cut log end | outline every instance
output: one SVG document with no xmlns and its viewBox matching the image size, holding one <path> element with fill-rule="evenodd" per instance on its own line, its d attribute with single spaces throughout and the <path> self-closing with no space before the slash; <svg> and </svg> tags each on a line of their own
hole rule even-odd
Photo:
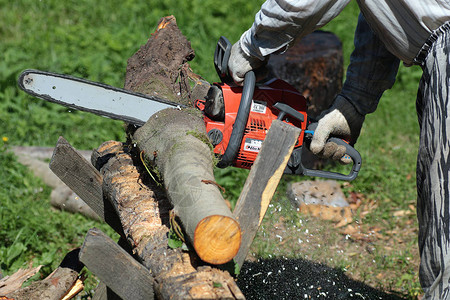
<svg viewBox="0 0 450 300">
<path fill-rule="evenodd" d="M 238 252 L 241 241 L 241 230 L 238 222 L 232 218 L 220 215 L 211 215 L 201 220 L 196 227 L 194 235 L 194 247 L 197 253 L 202 260 L 208 263 L 219 265 L 220 264 L 224 264 L 232 260 Z"/>
</svg>

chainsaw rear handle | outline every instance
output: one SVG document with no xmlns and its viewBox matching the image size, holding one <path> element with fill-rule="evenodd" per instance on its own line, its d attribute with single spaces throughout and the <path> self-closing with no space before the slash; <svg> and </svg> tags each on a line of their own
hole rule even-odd
<svg viewBox="0 0 450 300">
<path fill-rule="evenodd" d="M 216 46 L 214 57 L 214 63 L 216 71 L 218 75 L 222 82 L 227 83 L 233 83 L 233 80 L 228 71 L 228 63 L 231 53 L 232 44 L 225 36 L 221 36 Z"/>
<path fill-rule="evenodd" d="M 350 181 L 354 180 L 357 176 L 362 164 L 362 159 L 360 153 L 354 148 L 345 141 L 339 138 L 335 137 L 331 137 L 327 140 L 327 144 L 329 142 L 337 143 L 335 144 L 345 146 L 346 150 L 345 155 L 349 155 L 353 162 L 352 169 L 348 175 L 343 174 L 335 172 L 318 170 L 310 169 L 305 168 L 300 161 L 302 172 L 303 175 L 327 178 L 337 180 L 341 180 Z M 308 130 L 313 130 L 317 127 L 317 123 L 313 123 L 308 126 Z"/>
</svg>

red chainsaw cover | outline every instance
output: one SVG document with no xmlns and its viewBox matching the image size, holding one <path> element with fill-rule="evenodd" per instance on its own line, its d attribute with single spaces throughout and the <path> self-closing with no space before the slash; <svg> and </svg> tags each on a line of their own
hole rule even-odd
<svg viewBox="0 0 450 300">
<path fill-rule="evenodd" d="M 250 168 L 254 162 L 273 120 L 277 119 L 279 112 L 273 105 L 278 102 L 285 103 L 304 115 L 304 123 L 288 115 L 284 118 L 284 122 L 303 129 L 302 130 L 295 148 L 302 146 L 303 137 L 307 124 L 307 111 L 306 99 L 293 87 L 284 81 L 276 79 L 255 88 L 251 109 L 239 152 L 233 165 L 240 168 Z M 213 129 L 217 129 L 221 131 L 223 135 L 222 141 L 215 146 L 214 152 L 219 155 L 224 154 L 228 144 L 240 103 L 242 92 L 242 87 L 233 85 L 223 84 L 215 84 L 222 89 L 225 107 L 225 118 L 224 122 L 220 122 L 212 120 L 205 116 L 206 131 L 209 132 Z"/>
</svg>

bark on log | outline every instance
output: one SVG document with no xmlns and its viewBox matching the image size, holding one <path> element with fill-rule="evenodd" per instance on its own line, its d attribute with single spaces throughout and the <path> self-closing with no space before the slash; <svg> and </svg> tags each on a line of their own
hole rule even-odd
<svg viewBox="0 0 450 300">
<path fill-rule="evenodd" d="M 174 16 L 169 16 L 161 19 L 157 29 L 145 45 L 141 46 L 138 52 L 128 59 L 124 88 L 137 92 L 162 97 L 183 104 L 189 104 L 190 88 L 189 82 L 190 74 L 197 78 L 199 76 L 192 73 L 187 62 L 192 60 L 195 56 L 194 52 L 190 45 L 190 43 L 182 34 L 178 27 Z"/>
<path fill-rule="evenodd" d="M 148 162 L 157 168 L 164 181 L 164 185 L 175 212 L 183 225 L 187 236 L 201 259 L 212 264 L 222 264 L 231 260 L 237 253 L 241 239 L 240 227 L 225 202 L 218 187 L 214 185 L 213 166 L 214 157 L 206 133 L 202 114 L 196 110 L 190 109 L 183 110 L 167 109 L 152 116 L 149 121 L 134 134 L 133 141 L 141 151 L 145 153 Z M 190 44 L 177 27 L 173 16 L 161 19 L 157 30 L 148 41 L 128 62 L 125 88 L 151 95 L 157 91 L 158 95 L 188 105 L 191 92 L 189 80 L 194 79 L 198 81 L 199 76 L 192 73 L 187 62 L 195 56 Z"/>
<path fill-rule="evenodd" d="M 10 276 L 6 276 L 5 278 L 0 278 L 0 296 L 3 296 L 11 293 L 17 290 L 19 290 L 24 282 L 33 276 L 38 272 L 42 266 L 43 265 L 40 265 L 34 268 L 30 266 L 29 268 L 25 269 L 20 269 L 16 272 Z"/>
<path fill-rule="evenodd" d="M 93 154 L 92 163 L 99 168 L 104 180 L 103 187 L 105 197 L 113 203 L 120 217 L 126 237 L 134 249 L 135 254 L 144 266 L 150 270 L 155 280 L 154 291 L 158 298 L 163 299 L 245 299 L 229 273 L 212 268 L 195 266 L 195 256 L 191 258 L 179 248 L 175 249 L 168 248 L 168 235 L 169 211 L 171 207 L 165 195 L 165 191 L 147 175 L 142 165 L 132 159 L 137 157 L 128 153 L 129 149 L 120 142 L 110 141 L 102 144 Z"/>
<path fill-rule="evenodd" d="M 153 161 L 158 168 L 164 179 L 164 184 L 176 215 L 180 218 L 186 233 L 200 258 L 206 262 L 214 264 L 223 264 L 229 261 L 236 255 L 240 245 L 241 237 L 240 227 L 225 202 L 218 187 L 209 183 L 214 182 L 213 167 L 213 155 L 211 149 L 207 144 L 207 137 L 202 117 L 194 112 L 180 111 L 171 109 L 161 112 L 154 116 L 142 127 L 135 132 L 134 139 L 138 148 L 151 155 L 156 155 Z"/>
</svg>

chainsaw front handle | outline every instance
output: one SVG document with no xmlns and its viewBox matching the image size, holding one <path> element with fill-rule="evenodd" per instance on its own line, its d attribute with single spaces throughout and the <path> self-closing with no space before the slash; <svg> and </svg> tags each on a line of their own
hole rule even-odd
<svg viewBox="0 0 450 300">
<path fill-rule="evenodd" d="M 242 141 L 245 129 L 247 124 L 252 103 L 253 96 L 256 82 L 256 77 L 254 72 L 250 71 L 245 75 L 242 94 L 241 99 L 231 135 L 227 146 L 225 152 L 216 166 L 223 168 L 230 166 L 234 161 L 239 151 Z"/>
<path fill-rule="evenodd" d="M 343 145 L 346 149 L 345 155 L 349 156 L 353 160 L 353 165 L 351 171 L 347 175 L 335 172 L 310 169 L 306 168 L 300 163 L 303 170 L 302 173 L 307 176 L 313 176 L 327 178 L 337 180 L 344 180 L 349 181 L 354 180 L 357 176 L 362 164 L 362 159 L 360 153 L 353 147 L 347 142 L 342 139 L 335 137 L 330 137 L 326 142 L 332 142 L 338 145 Z M 308 127 L 309 135 L 311 136 L 313 135 L 318 123 L 314 122 L 316 123 L 311 123 Z"/>
<path fill-rule="evenodd" d="M 334 137 L 332 137 L 327 140 L 327 142 L 333 142 L 339 145 L 345 146 L 346 150 L 345 154 L 351 157 L 353 164 L 351 171 L 347 175 L 335 172 L 318 170 L 310 169 L 304 167 L 300 161 L 303 170 L 301 174 L 308 176 L 312 176 L 332 179 L 335 180 L 341 180 L 350 181 L 354 180 L 357 176 L 362 164 L 362 159 L 360 153 L 354 148 L 342 139 Z"/>
</svg>

